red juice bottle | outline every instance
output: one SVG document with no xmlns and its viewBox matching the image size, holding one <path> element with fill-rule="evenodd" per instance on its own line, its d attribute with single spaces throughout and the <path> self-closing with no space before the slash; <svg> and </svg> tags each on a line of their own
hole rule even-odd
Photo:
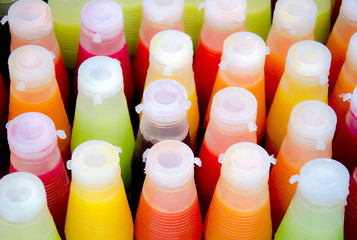
<svg viewBox="0 0 357 240">
<path fill-rule="evenodd" d="M 81 29 L 77 61 L 75 74 L 77 74 L 79 66 L 87 59 L 94 56 L 107 56 L 116 59 L 120 61 L 123 74 L 124 86 L 124 91 L 128 104 L 129 108 L 131 108 L 135 89 L 132 70 L 124 30 L 124 20 L 121 5 L 112 0 L 93 0 L 88 2 L 82 7 L 81 14 Z M 76 78 L 75 84 L 77 84 L 77 76 Z"/>
<path fill-rule="evenodd" d="M 4 159 L 6 156 L 6 150 L 7 146 L 6 137 L 6 132 L 5 125 L 7 121 L 8 117 L 8 92 L 3 80 L 1 73 L 0 75 L 0 157 Z M 1 173 L 3 169 L 8 167 L 8 161 L 2 161 L 0 164 L 0 178 L 2 175 Z"/>
<path fill-rule="evenodd" d="M 300 1 L 290 0 L 285 1 L 278 1 L 276 4 L 273 17 L 273 23 L 268 35 L 266 44 L 270 49 L 270 54 L 266 56 L 265 69 L 265 89 L 267 110 L 269 110 L 273 100 L 280 81 L 284 72 L 285 62 L 289 48 L 294 44 L 303 40 L 314 40 L 314 31 L 317 15 L 317 7 L 313 0 L 304 0 Z"/>
<path fill-rule="evenodd" d="M 38 45 L 43 47 L 52 52 L 56 78 L 65 108 L 69 107 L 68 106 L 70 94 L 70 85 L 68 76 L 54 31 L 53 26 L 53 21 L 50 8 L 44 1 L 38 0 L 21 0 L 14 3 L 9 9 L 8 13 L 11 36 L 11 52 L 20 47 L 26 45 Z"/>
<path fill-rule="evenodd" d="M 332 157 L 337 160 L 344 164 L 351 174 L 357 166 L 357 86 L 353 93 L 349 110 L 341 126 L 340 130 L 336 134 L 333 146 L 333 153 Z"/>
<path fill-rule="evenodd" d="M 70 183 L 57 143 L 57 133 L 53 121 L 44 114 L 35 112 L 28 112 L 18 116 L 12 120 L 8 122 L 7 126 L 8 140 L 11 152 L 10 161 L 10 172 L 28 172 L 38 176 L 43 183 L 46 191 L 47 201 L 48 206 L 58 230 L 59 234 L 64 238 L 64 228 L 70 187 Z"/>
<path fill-rule="evenodd" d="M 207 0 L 205 4 L 204 22 L 201 31 L 197 49 L 194 59 L 193 68 L 195 75 L 195 79 L 197 90 L 198 101 L 200 110 L 200 116 L 205 116 L 205 113 L 209 101 L 216 77 L 218 71 L 222 53 L 224 40 L 233 33 L 245 30 L 245 21 L 247 13 L 247 0 L 230 0 L 226 1 L 214 0 Z"/>
<path fill-rule="evenodd" d="M 187 99 L 188 95 L 186 89 L 179 82 L 169 79 L 161 79 L 151 83 L 145 88 L 143 98 L 143 104 L 136 106 L 139 114 L 142 110 L 142 115 L 137 136 L 132 162 L 132 176 L 136 176 L 133 179 L 132 184 L 131 199 L 130 197 L 132 211 L 134 216 L 138 205 L 145 176 L 144 172 L 145 164 L 143 161 L 143 153 L 148 149 L 158 142 L 165 140 L 174 140 L 181 141 L 190 146 L 189 128 L 187 116 L 187 111 L 191 104 Z"/>
<path fill-rule="evenodd" d="M 350 192 L 347 198 L 347 204 L 345 210 L 344 232 L 344 239 L 347 240 L 353 240 L 356 238 L 357 230 L 357 169 L 356 167 L 350 179 L 349 192 Z"/>
<path fill-rule="evenodd" d="M 139 95 L 138 97 L 141 98 L 144 89 L 147 73 L 149 66 L 149 49 L 151 40 L 158 32 L 169 29 L 174 30 L 178 30 L 184 32 L 184 24 L 183 20 L 184 10 L 184 0 L 143 0 L 142 11 L 142 20 L 139 32 L 139 37 L 136 52 L 133 61 L 133 69 L 136 88 Z"/>
<path fill-rule="evenodd" d="M 202 166 L 195 169 L 195 176 L 202 215 L 204 218 L 208 208 L 218 180 L 220 175 L 220 169 L 221 165 L 218 161 L 219 155 L 222 154 L 232 145 L 239 142 L 250 142 L 257 143 L 256 125 L 257 107 L 257 101 L 253 94 L 246 89 L 235 87 L 229 87 L 221 90 L 214 96 L 211 109 L 210 118 L 208 125 L 200 151 L 198 155 L 202 162 Z"/>
<path fill-rule="evenodd" d="M 200 210 L 194 178 L 194 163 L 199 164 L 199 160 L 195 159 L 191 149 L 185 144 L 179 141 L 173 140 L 164 140 L 154 145 L 148 152 L 146 156 L 146 166 L 145 168 L 146 176 L 135 220 L 135 240 L 147 240 L 151 239 L 160 240 L 169 240 L 173 239 L 190 240 L 201 240 L 202 236 L 202 223 Z"/>
<path fill-rule="evenodd" d="M 331 52 L 332 56 L 331 66 L 329 78 L 329 89 L 330 93 L 333 90 L 342 67 L 343 63 L 345 62 L 346 54 L 350 40 L 351 36 L 357 31 L 357 0 L 343 0 L 340 8 L 340 12 L 331 32 L 328 40 L 326 45 Z"/>
</svg>

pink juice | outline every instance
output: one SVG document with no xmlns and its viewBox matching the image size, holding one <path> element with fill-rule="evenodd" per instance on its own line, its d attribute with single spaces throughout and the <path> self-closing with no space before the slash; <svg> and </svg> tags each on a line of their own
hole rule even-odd
<svg viewBox="0 0 357 240">
<path fill-rule="evenodd" d="M 64 228 L 67 210 L 70 186 L 70 181 L 67 174 L 61 155 L 59 153 L 59 159 L 56 164 L 51 170 L 44 174 L 37 175 L 43 183 L 45 187 L 48 207 L 56 225 L 58 231 L 62 238 L 64 236 Z M 21 169 L 17 169 L 11 161 L 10 166 L 10 172 L 15 172 L 24 171 Z"/>
<path fill-rule="evenodd" d="M 128 105 L 129 109 L 132 105 L 132 102 L 134 94 L 134 88 L 135 90 L 133 76 L 130 60 L 130 56 L 129 56 L 127 43 L 125 43 L 121 49 L 114 53 L 113 54 L 105 55 L 103 56 L 107 56 L 116 59 L 120 62 L 123 74 L 124 86 L 124 91 Z M 88 51 L 83 47 L 81 43 L 79 43 L 78 55 L 77 59 L 76 74 L 77 74 L 79 66 L 86 60 L 89 58 L 96 56 L 98 56 Z M 75 89 L 77 93 L 77 81 L 75 81 Z M 100 46 L 97 47 L 100 48 Z"/>
</svg>

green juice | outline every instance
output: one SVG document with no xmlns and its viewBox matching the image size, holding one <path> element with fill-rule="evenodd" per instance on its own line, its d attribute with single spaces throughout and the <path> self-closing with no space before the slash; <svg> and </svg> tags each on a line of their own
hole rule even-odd
<svg viewBox="0 0 357 240">
<path fill-rule="evenodd" d="M 117 2 L 121 5 L 123 11 L 124 19 L 124 24 L 126 39 L 130 56 L 134 56 L 137 44 L 142 15 L 142 0 L 114 0 Z"/>
<path fill-rule="evenodd" d="M 193 49 L 197 49 L 196 48 L 199 38 L 201 29 L 203 22 L 204 13 L 204 9 L 203 8 L 199 10 L 198 9 L 199 4 L 203 2 L 203 0 L 185 0 L 184 17 L 184 21 L 185 33 L 186 33 L 191 36 L 193 44 Z"/>
<path fill-rule="evenodd" d="M 271 25 L 271 1 L 269 0 L 248 0 L 247 3 L 247 10 L 246 27 L 246 31 L 252 32 L 258 35 L 265 41 L 268 35 Z"/>
<path fill-rule="evenodd" d="M 128 190 L 131 184 L 131 161 L 133 152 L 135 145 L 135 141 L 127 105 L 124 94 L 123 92 L 107 99 L 103 99 L 103 103 L 99 104 L 94 107 L 93 103 L 93 99 L 87 97 L 79 93 L 78 95 L 73 126 L 71 144 L 71 148 L 72 152 L 79 144 L 89 140 L 103 140 L 108 142 L 115 146 L 121 147 L 122 151 L 119 155 L 120 159 L 121 175 L 127 190 Z"/>
<path fill-rule="evenodd" d="M 331 1 L 329 0 L 314 0 L 314 1 L 317 6 L 317 17 L 315 29 L 314 34 L 315 40 L 324 44 L 326 43 L 330 34 L 330 30 L 331 12 Z"/>
<path fill-rule="evenodd" d="M 72 70 L 75 68 L 76 64 L 79 42 L 80 30 L 80 19 L 81 9 L 83 5 L 88 1 L 86 0 L 48 0 L 48 3 L 51 9 L 56 37 L 61 51 L 64 62 L 67 68 Z"/>
</svg>

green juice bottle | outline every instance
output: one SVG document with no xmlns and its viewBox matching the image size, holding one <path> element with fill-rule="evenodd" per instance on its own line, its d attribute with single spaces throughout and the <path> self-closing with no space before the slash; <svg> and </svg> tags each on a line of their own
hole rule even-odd
<svg viewBox="0 0 357 240">
<path fill-rule="evenodd" d="M 272 13 L 271 8 L 271 1 L 269 0 L 248 0 L 247 3 L 247 10 L 246 27 L 246 31 L 251 32 L 252 32 L 258 35 L 265 41 L 267 38 L 271 25 L 271 17 Z"/>
<path fill-rule="evenodd" d="M 317 6 L 317 17 L 315 29 L 314 34 L 315 40 L 320 42 L 324 44 L 326 43 L 330 34 L 331 14 L 331 0 L 314 0 L 314 1 Z"/>
<path fill-rule="evenodd" d="M 47 206 L 46 194 L 44 186 L 40 179 L 36 176 L 30 173 L 24 172 L 16 172 L 4 176 L 0 181 L 0 239 L 33 240 L 61 240 L 51 215 Z"/>
<path fill-rule="evenodd" d="M 203 4 L 204 0 L 185 0 L 184 15 L 184 21 L 185 33 L 186 33 L 191 36 L 192 41 L 194 50 L 195 50 L 198 43 L 200 33 L 203 22 L 203 18 L 204 14 Z"/>
<path fill-rule="evenodd" d="M 134 56 L 137 44 L 137 43 L 139 32 L 141 22 L 142 10 L 142 0 L 114 0 L 120 4 L 123 10 L 124 20 L 124 24 L 126 40 L 128 46 L 129 54 L 130 56 Z"/>
<path fill-rule="evenodd" d="M 86 0 L 48 0 L 48 3 L 51 9 L 53 20 L 55 34 L 61 51 L 64 62 L 67 68 L 73 70 L 75 69 L 77 57 L 79 43 L 80 29 L 80 19 L 81 9 L 83 5 L 88 1 Z"/>
<path fill-rule="evenodd" d="M 275 240 L 301 240 L 305 239 L 314 240 L 343 240 L 344 214 L 346 199 L 348 194 L 349 180 L 349 173 L 345 166 L 334 160 L 321 158 L 313 160 L 305 164 L 301 170 L 300 176 L 295 175 L 289 182 L 294 183 L 293 178 L 298 177 L 298 183 L 297 190 L 283 219 L 279 227 L 275 236 Z"/>
<path fill-rule="evenodd" d="M 100 56 L 96 56 L 84 61 L 80 67 L 78 73 L 78 92 L 72 133 L 71 146 L 72 153 L 79 144 L 89 140 L 103 140 L 108 142 L 115 146 L 120 147 L 122 151 L 119 155 L 120 159 L 121 174 L 124 182 L 125 188 L 128 190 L 131 184 L 131 161 L 135 143 L 133 132 L 128 110 L 127 104 L 123 90 L 123 81 L 121 69 L 119 61 L 108 57 Z"/>
</svg>

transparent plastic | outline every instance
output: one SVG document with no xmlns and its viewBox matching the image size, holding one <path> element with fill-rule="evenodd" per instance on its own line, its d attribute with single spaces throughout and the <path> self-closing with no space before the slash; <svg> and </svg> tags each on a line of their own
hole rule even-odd
<svg viewBox="0 0 357 240">
<path fill-rule="evenodd" d="M 143 15 L 148 19 L 149 19 L 155 23 L 168 25 L 176 22 L 180 19 L 182 18 L 184 10 L 184 0 L 144 0 L 143 2 L 142 9 Z"/>
<path fill-rule="evenodd" d="M 357 23 L 357 1 L 355 0 L 343 0 L 340 9 L 340 14 L 341 14 L 346 18 L 351 21 L 355 23 Z"/>
<path fill-rule="evenodd" d="M 356 69 L 357 69 L 357 32 L 355 33 L 354 33 L 350 39 L 350 41 L 348 47 L 347 53 L 346 55 L 349 60 Z M 357 6 L 357 3 L 356 4 Z M 356 15 L 357 17 L 357 14 Z"/>
</svg>

